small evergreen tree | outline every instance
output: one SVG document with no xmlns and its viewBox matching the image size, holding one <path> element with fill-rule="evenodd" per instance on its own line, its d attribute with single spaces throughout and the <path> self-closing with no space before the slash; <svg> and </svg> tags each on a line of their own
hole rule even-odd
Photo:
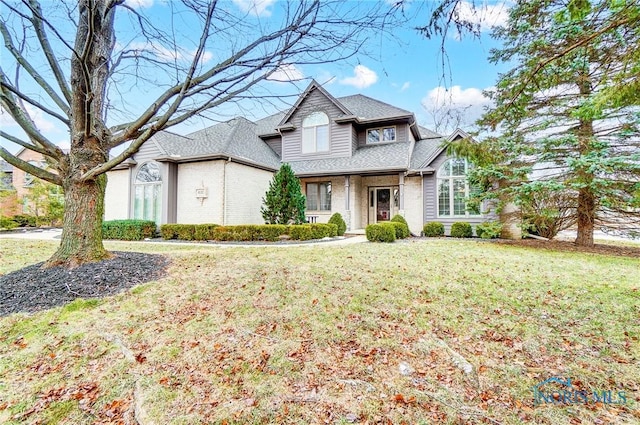
<svg viewBox="0 0 640 425">
<path fill-rule="evenodd" d="M 263 201 L 264 206 L 261 209 L 262 216 L 267 224 L 299 224 L 305 222 L 305 196 L 302 195 L 300 181 L 295 175 L 289 164 L 285 163 L 275 175 Z"/>
</svg>

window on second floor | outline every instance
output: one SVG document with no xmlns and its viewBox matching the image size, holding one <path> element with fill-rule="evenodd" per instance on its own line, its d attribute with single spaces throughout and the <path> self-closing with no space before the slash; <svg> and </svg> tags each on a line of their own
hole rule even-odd
<svg viewBox="0 0 640 425">
<path fill-rule="evenodd" d="M 371 144 L 385 142 L 392 142 L 396 141 L 396 129 L 395 125 L 390 127 L 385 127 L 370 129 L 367 130 L 367 136 L 366 143 Z"/>
<path fill-rule="evenodd" d="M 329 118 L 324 112 L 314 112 L 305 118 L 302 123 L 302 153 L 312 153 L 329 151 Z"/>
<path fill-rule="evenodd" d="M 321 183 L 307 183 L 306 188 L 306 209 L 310 211 L 331 211 L 331 182 L 323 182 Z"/>
</svg>

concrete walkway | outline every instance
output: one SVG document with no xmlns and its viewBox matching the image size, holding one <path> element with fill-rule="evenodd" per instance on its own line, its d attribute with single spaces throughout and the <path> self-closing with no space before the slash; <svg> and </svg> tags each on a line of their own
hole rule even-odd
<svg viewBox="0 0 640 425">
<path fill-rule="evenodd" d="M 152 241 L 113 241 L 118 242 L 148 244 L 159 244 L 168 245 L 191 246 L 213 247 L 232 248 L 240 247 L 247 248 L 254 248 L 275 247 L 279 248 L 309 246 L 337 246 L 348 245 L 367 242 L 366 236 L 362 235 L 347 237 L 341 237 L 334 239 L 308 242 L 294 243 L 277 243 L 271 244 L 249 243 L 245 244 L 241 243 L 225 243 L 160 241 L 156 240 Z M 0 233 L 0 239 L 54 240 L 60 240 L 62 231 L 61 229 L 35 229 L 33 230 L 18 232 L 4 232 Z"/>
</svg>

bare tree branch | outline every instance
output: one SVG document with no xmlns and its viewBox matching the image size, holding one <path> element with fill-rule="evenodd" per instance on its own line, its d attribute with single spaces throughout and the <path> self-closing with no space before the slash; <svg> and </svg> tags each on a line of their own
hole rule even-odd
<svg viewBox="0 0 640 425">
<path fill-rule="evenodd" d="M 41 168 L 31 164 L 15 156 L 10 153 L 4 148 L 0 146 L 0 157 L 2 158 L 10 164 L 16 167 L 41 179 L 60 186 L 62 185 L 62 179 L 58 175 L 45 170 Z"/>
<path fill-rule="evenodd" d="M 64 101 L 48 83 L 43 76 L 38 73 L 32 65 L 16 48 L 7 28 L 4 21 L 0 20 L 0 32 L 4 39 L 5 46 L 15 59 L 44 90 L 60 109 L 68 115 L 69 106 L 67 102 Z"/>
</svg>

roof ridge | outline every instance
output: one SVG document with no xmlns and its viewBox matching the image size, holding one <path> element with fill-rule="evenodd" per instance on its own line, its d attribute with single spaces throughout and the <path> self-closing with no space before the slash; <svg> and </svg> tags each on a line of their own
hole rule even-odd
<svg viewBox="0 0 640 425">
<path fill-rule="evenodd" d="M 410 111 L 406 109 L 396 106 L 384 101 L 382 101 L 360 93 L 356 93 L 356 94 L 335 98 L 338 100 L 350 97 L 363 97 L 383 105 L 397 109 L 408 113 L 413 115 L 413 112 Z"/>
</svg>

